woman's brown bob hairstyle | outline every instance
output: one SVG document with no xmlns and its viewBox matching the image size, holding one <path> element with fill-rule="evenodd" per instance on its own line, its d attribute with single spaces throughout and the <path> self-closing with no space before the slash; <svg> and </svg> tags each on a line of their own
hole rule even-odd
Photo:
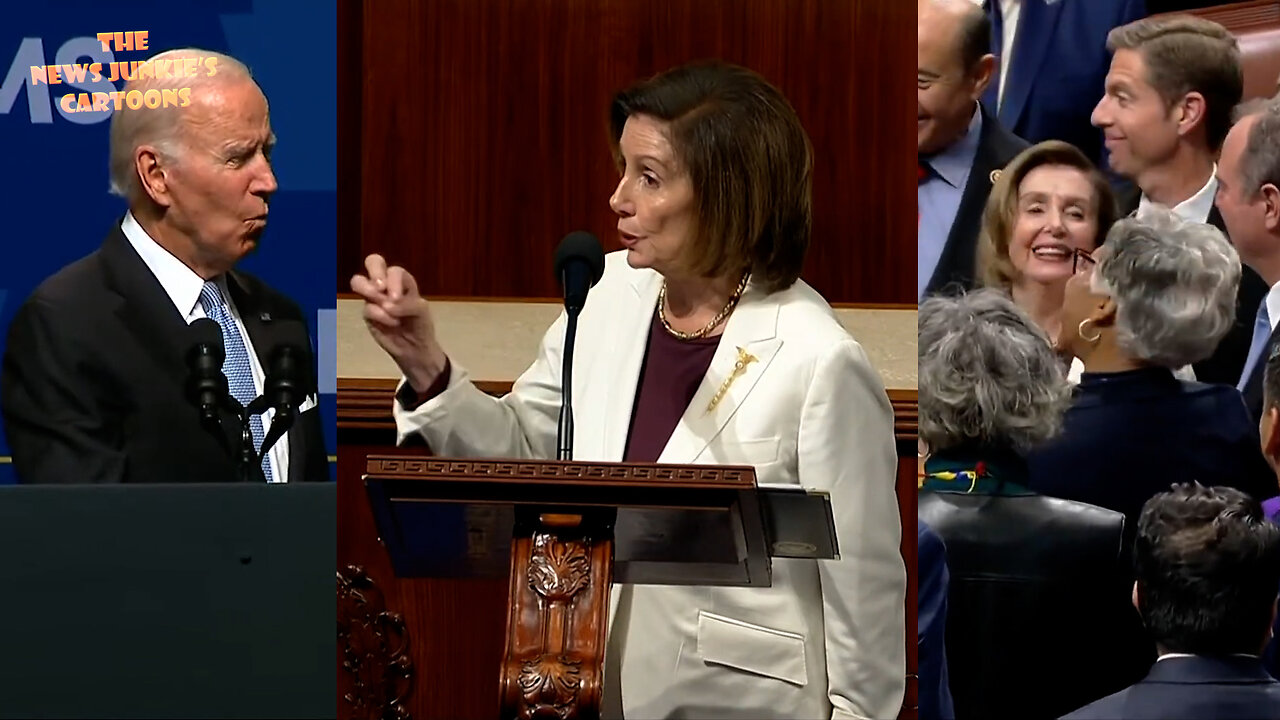
<svg viewBox="0 0 1280 720">
<path fill-rule="evenodd" d="M 628 117 L 641 114 L 669 122 L 669 139 L 677 160 L 690 175 L 698 221 L 698 236 L 686 245 L 682 261 L 689 270 L 703 277 L 736 277 L 749 270 L 755 282 L 769 293 L 789 288 L 800 275 L 811 232 L 812 147 L 796 113 L 780 92 L 757 74 L 745 68 L 717 61 L 681 66 L 634 85 L 615 96 L 610 109 L 611 148 L 616 162 L 621 166 L 619 142 Z"/>
<path fill-rule="evenodd" d="M 1074 146 L 1065 142 L 1050 140 L 1035 145 L 1023 151 L 1005 167 L 993 185 L 985 207 L 977 254 L 978 274 L 983 285 L 1009 291 L 1018 275 L 1009 257 L 1010 242 L 1018 214 L 1018 193 L 1023 179 L 1034 169 L 1044 166 L 1065 166 L 1078 170 L 1087 177 L 1093 190 L 1097 221 L 1096 248 L 1106 236 L 1118 214 L 1117 204 L 1112 189 L 1104 176 L 1085 155 Z"/>
</svg>

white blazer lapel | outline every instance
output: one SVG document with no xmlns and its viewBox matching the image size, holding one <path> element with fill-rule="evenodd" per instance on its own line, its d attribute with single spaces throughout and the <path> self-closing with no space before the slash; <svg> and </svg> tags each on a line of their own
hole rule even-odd
<svg viewBox="0 0 1280 720">
<path fill-rule="evenodd" d="M 622 294 L 620 306 L 615 310 L 618 326 L 623 329 L 618 334 L 618 346 L 610 351 L 610 355 L 617 358 L 612 381 L 608 383 L 605 423 L 603 430 L 603 456 L 611 461 L 621 461 L 625 451 L 637 389 L 661 282 L 661 276 L 654 272 L 637 273 L 630 283 L 632 292 Z"/>
<path fill-rule="evenodd" d="M 660 456 L 659 463 L 684 464 L 695 462 L 708 445 L 720 432 L 765 372 L 782 343 L 776 335 L 779 306 L 749 286 L 727 324 L 706 375 Z"/>
</svg>

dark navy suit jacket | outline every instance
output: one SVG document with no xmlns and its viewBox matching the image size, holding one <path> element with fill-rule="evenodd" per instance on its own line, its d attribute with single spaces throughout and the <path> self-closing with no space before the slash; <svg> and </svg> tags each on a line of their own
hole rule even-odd
<svg viewBox="0 0 1280 720">
<path fill-rule="evenodd" d="M 1092 111 L 1102 97 L 1110 59 L 1105 43 L 1109 30 L 1147 16 L 1144 0 L 1023 0 L 1018 20 L 1019 25 L 998 118 L 1003 127 L 1032 144 L 1053 138 L 1074 144 L 1093 160 L 1101 164 L 1103 155 L 1102 133 L 1089 122 Z M 988 14 L 993 14 L 1000 0 L 987 0 Z M 993 36 L 993 50 L 1000 41 Z"/>
<path fill-rule="evenodd" d="M 1169 658 L 1155 663 L 1147 676 L 1140 682 L 1122 691 L 1097 701 L 1066 716 L 1064 720 L 1259 720 L 1266 718 L 1280 718 L 1280 684 L 1266 673 L 1258 659 L 1240 656 L 1221 658 L 1195 656 Z"/>
<path fill-rule="evenodd" d="M 1084 502 L 1126 514 L 1126 538 L 1131 540 L 1143 504 L 1155 494 L 1168 490 L 1171 484 L 1197 481 L 1206 486 L 1231 486 L 1249 494 L 1260 502 L 1276 494 L 1276 477 L 1261 454 L 1256 424 L 1246 409 L 1242 396 L 1234 387 L 1179 381 L 1168 369 L 1149 368 L 1120 373 L 1084 373 L 1072 406 L 1065 415 L 1062 435 L 1028 454 L 1031 489 L 1041 494 Z"/>
<path fill-rule="evenodd" d="M 919 571 L 918 616 L 919 720 L 950 720 L 954 718 L 945 651 L 945 622 L 947 610 L 948 573 L 943 542 L 923 521 L 918 521 L 918 567 Z"/>
</svg>

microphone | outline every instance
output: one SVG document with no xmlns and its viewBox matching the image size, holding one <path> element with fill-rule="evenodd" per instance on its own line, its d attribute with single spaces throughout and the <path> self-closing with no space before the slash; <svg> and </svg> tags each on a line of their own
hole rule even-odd
<svg viewBox="0 0 1280 720">
<path fill-rule="evenodd" d="M 272 350 L 269 360 L 269 369 L 264 382 L 264 399 L 269 407 L 275 410 L 270 428 L 263 440 L 261 455 L 265 456 L 274 443 L 287 432 L 296 419 L 298 406 L 306 399 L 309 375 L 304 353 L 299 347 L 289 344 L 279 344 Z"/>
<path fill-rule="evenodd" d="M 561 284 L 566 308 L 570 314 L 574 315 L 583 308 L 589 290 L 602 276 L 604 269 L 604 253 L 599 240 L 592 234 L 582 231 L 575 231 L 566 236 L 559 245 L 554 255 L 554 265 L 555 273 Z"/>
<path fill-rule="evenodd" d="M 220 408 L 226 404 L 229 397 L 228 382 L 222 371 L 225 354 L 221 329 L 216 321 L 203 317 L 189 324 L 192 342 L 184 358 L 189 371 L 186 389 L 187 398 L 199 409 L 201 421 L 208 426 L 221 429 Z"/>
<path fill-rule="evenodd" d="M 575 231 L 566 236 L 559 245 L 554 256 L 554 270 L 562 287 L 567 317 L 566 334 L 563 352 L 562 381 L 562 400 L 559 417 L 557 440 L 557 460 L 571 460 L 574 434 L 572 403 L 572 365 L 578 315 L 584 307 L 589 290 L 602 277 L 604 269 L 604 254 L 599 240 L 592 234 L 582 231 Z"/>
</svg>

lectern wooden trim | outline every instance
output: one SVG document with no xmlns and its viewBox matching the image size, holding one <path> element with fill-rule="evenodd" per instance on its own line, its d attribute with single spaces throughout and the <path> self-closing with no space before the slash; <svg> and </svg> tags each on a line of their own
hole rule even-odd
<svg viewBox="0 0 1280 720">
<path fill-rule="evenodd" d="M 705 511 L 730 520 L 735 562 L 683 563 L 632 561 L 626 571 L 630 582 L 764 586 L 771 584 L 768 533 L 757 494 L 754 470 L 749 467 L 691 466 L 560 461 L 485 460 L 370 455 L 365 479 L 372 510 L 398 575 L 431 574 L 413 555 L 407 522 L 397 512 L 413 512 L 405 503 L 471 507 L 483 505 L 512 508 L 507 636 L 500 678 L 503 718 L 593 720 L 599 716 L 610 585 L 615 578 L 614 531 L 618 508 Z M 442 569 L 465 575 L 469 568 L 444 562 Z"/>
</svg>

